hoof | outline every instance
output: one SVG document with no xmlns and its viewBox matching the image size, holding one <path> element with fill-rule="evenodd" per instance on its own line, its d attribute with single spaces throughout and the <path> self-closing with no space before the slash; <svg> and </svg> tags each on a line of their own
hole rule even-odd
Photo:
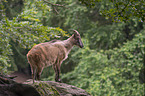
<svg viewBox="0 0 145 96">
<path fill-rule="evenodd" d="M 58 82 L 61 83 L 62 81 L 63 80 L 59 79 Z"/>
<path fill-rule="evenodd" d="M 63 81 L 60 79 L 58 79 L 54 81 L 61 83 Z"/>
</svg>

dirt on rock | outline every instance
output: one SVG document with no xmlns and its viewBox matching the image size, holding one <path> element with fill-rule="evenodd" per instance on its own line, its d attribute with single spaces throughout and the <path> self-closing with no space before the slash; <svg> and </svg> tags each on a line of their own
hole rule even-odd
<svg viewBox="0 0 145 96">
<path fill-rule="evenodd" d="M 22 83 L 28 81 L 26 80 L 31 79 L 31 76 L 17 71 L 16 71 L 12 73 L 11 74 L 10 76 L 12 77 L 17 76 L 14 80 L 18 83 Z"/>
</svg>

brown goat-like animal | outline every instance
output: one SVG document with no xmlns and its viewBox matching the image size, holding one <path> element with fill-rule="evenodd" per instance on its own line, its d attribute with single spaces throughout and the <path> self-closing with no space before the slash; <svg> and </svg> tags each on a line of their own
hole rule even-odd
<svg viewBox="0 0 145 96">
<path fill-rule="evenodd" d="M 55 72 L 55 81 L 57 82 L 61 82 L 61 80 L 59 76 L 60 76 L 60 69 L 62 62 L 66 59 L 67 59 L 69 53 L 73 47 L 75 45 L 80 46 L 78 47 L 83 48 L 83 44 L 81 40 L 80 34 L 75 30 L 73 31 L 75 32 L 72 36 L 66 40 L 61 41 L 59 40 L 53 40 L 49 42 L 41 43 L 37 45 L 36 45 L 28 52 L 27 57 L 29 63 L 31 67 L 32 76 L 33 82 L 34 84 L 35 76 L 39 81 L 40 79 L 40 77 L 42 72 L 44 68 L 45 67 L 50 66 L 52 65 Z"/>
</svg>

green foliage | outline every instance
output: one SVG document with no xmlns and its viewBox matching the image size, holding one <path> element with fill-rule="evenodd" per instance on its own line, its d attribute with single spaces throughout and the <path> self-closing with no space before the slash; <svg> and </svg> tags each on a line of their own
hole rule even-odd
<svg viewBox="0 0 145 96">
<path fill-rule="evenodd" d="M 11 45 L 8 43 L 10 42 L 8 38 L 9 34 L 5 33 L 1 22 L 0 23 L 0 43 L 1 41 L 0 46 L 0 65 L 1 63 L 0 70 L 1 74 L 3 74 L 7 72 L 7 67 L 10 67 L 8 55 L 11 55 L 12 54 L 12 50 L 10 49 Z M 1 8 L 0 6 L 1 11 L 0 15 L 0 19 L 4 16 L 5 16 L 4 10 L 3 12 L 4 7 L 1 1 L 0 4 Z M 5 0 L 4 2 L 6 2 Z"/>
<path fill-rule="evenodd" d="M 69 28 L 78 29 L 82 37 L 83 35 L 83 40 L 85 47 L 84 49 L 79 49 L 75 47 L 70 54 L 68 59 L 62 64 L 62 74 L 63 82 L 69 83 L 87 90 L 90 93 L 95 96 L 110 95 L 110 96 L 115 95 L 119 96 L 126 95 L 133 95 L 137 96 L 143 94 L 144 88 L 143 90 L 144 85 L 139 83 L 139 77 L 140 71 L 143 67 L 143 56 L 142 51 L 144 47 L 139 47 L 140 45 L 144 45 L 143 41 L 145 36 L 143 31 L 141 31 L 144 27 L 142 22 L 138 22 L 138 19 L 136 18 L 131 19 L 128 23 L 123 22 L 119 23 L 112 23 L 109 19 L 101 17 L 99 14 L 99 10 L 101 10 L 103 4 L 99 5 L 101 3 L 96 3 L 97 6 L 95 6 L 92 8 L 88 8 L 80 4 L 79 2 L 75 1 L 59 2 L 58 0 L 54 1 L 49 1 L 54 4 L 61 4 L 66 7 L 62 7 L 54 6 L 59 13 L 58 13 L 53 9 L 52 13 L 48 16 L 46 20 L 48 20 L 47 24 L 51 26 L 61 26 L 62 28 L 69 29 Z M 49 77 L 42 80 L 54 80 L 54 73 L 51 68 L 46 68 L 47 71 L 43 70 L 43 77 Z M 141 39 L 138 43 L 137 41 Z M 138 89 L 135 91 L 133 90 Z M 64 71 L 69 70 L 70 71 Z"/>
<path fill-rule="evenodd" d="M 58 38 L 62 36 L 66 36 L 65 35 L 66 32 L 59 28 L 56 28 L 44 26 L 42 24 L 38 24 L 36 23 L 32 25 L 32 22 L 26 21 L 21 21 L 21 22 L 16 19 L 10 20 L 9 20 L 6 18 L 5 17 L 2 21 L 2 30 L 4 31 L 1 31 L 6 33 L 4 35 L 7 37 L 8 41 L 4 41 L 9 45 L 5 45 L 8 46 L 13 45 L 13 46 L 16 50 L 20 56 L 26 59 L 25 54 L 22 55 L 21 52 L 19 52 L 18 47 L 19 45 L 21 48 L 28 49 L 33 48 L 31 47 L 41 42 L 45 42 L 50 40 L 52 38 Z M 8 47 L 6 47 L 10 49 L 9 50 L 12 48 Z M 9 54 L 6 52 L 4 52 L 8 54 L 5 55 L 7 55 Z M 2 47 L 5 48 L 5 46 Z M 1 50 L 3 50 L 2 48 Z M 25 55 L 25 56 L 23 56 L 24 55 Z"/>
<path fill-rule="evenodd" d="M 16 17 L 21 11 L 22 13 L 23 6 L 24 8 L 23 1 L 24 0 L 1 0 L 0 2 L 2 7 L 3 6 L 2 10 L 3 8 L 3 10 L 0 11 L 3 12 L 4 12 L 7 18 L 8 17 L 9 19 L 13 19 L 13 17 Z"/>
<path fill-rule="evenodd" d="M 118 47 L 128 40 L 132 40 L 135 34 L 139 32 L 141 29 L 142 31 L 142 23 L 140 22 L 138 22 L 134 20 L 133 22 L 133 20 L 128 23 L 115 23 L 108 25 L 97 27 L 99 26 L 94 26 L 90 29 L 88 31 L 89 33 L 92 32 L 93 34 L 88 34 L 88 36 L 91 50 L 92 49 L 108 49 Z"/>
<path fill-rule="evenodd" d="M 122 0 L 116 1 L 94 0 L 70 0 L 66 1 L 54 0 L 25 0 L 23 3 L 23 7 L 20 7 L 20 10 L 13 14 L 9 14 L 10 16 L 6 15 L 10 12 L 6 10 L 6 6 L 9 6 L 9 10 L 13 13 L 17 7 L 11 8 L 9 5 L 13 6 L 18 0 L 14 1 L 10 3 L 3 0 L 4 1 L 0 1 L 0 20 L 1 20 L 0 25 L 0 71 L 5 74 L 8 70 L 9 66 L 11 68 L 9 70 L 25 70 L 28 66 L 26 55 L 29 49 L 33 46 L 41 42 L 45 42 L 49 41 L 53 39 L 65 39 L 69 37 L 65 30 L 74 29 L 78 30 L 82 37 L 82 40 L 85 46 L 83 49 L 81 49 L 74 47 L 69 55 L 69 58 L 63 62 L 61 69 L 61 77 L 65 83 L 69 83 L 87 90 L 90 93 L 94 96 L 102 96 L 106 95 L 113 96 L 111 95 L 118 96 L 137 96 L 144 95 L 144 84 L 139 82 L 145 82 L 138 77 L 144 78 L 144 74 L 145 54 L 144 52 L 145 48 L 145 25 L 142 21 L 144 20 L 140 14 L 142 14 L 144 7 L 144 2 L 139 2 L 131 0 L 123 1 Z M 53 70 L 50 66 L 50 68 L 45 68 L 42 75 L 43 80 L 54 80 L 55 75 Z M 113 23 L 111 19 L 119 21 L 119 23 L 114 22 Z M 130 22 L 126 22 L 127 19 Z M 84 6 L 84 4 L 88 6 Z M 105 17 L 101 17 L 104 15 Z M 91 6 L 93 7 L 86 7 Z M 64 30 L 60 29 L 63 28 Z"/>
<path fill-rule="evenodd" d="M 52 1 L 54 0 L 50 1 L 53 2 L 55 4 L 59 3 L 60 4 L 64 5 L 64 7 L 53 6 L 52 9 L 53 7 L 53 11 L 51 11 L 51 15 L 48 15 L 48 17 L 46 19 L 47 24 L 51 26 L 61 26 L 62 28 L 69 29 L 82 29 L 82 26 L 85 25 L 89 23 L 87 19 L 88 18 L 84 16 L 84 13 L 88 11 L 88 10 L 85 6 L 81 6 L 78 2 L 77 0 L 73 1 L 74 0 L 63 1 L 59 2 L 59 0 L 57 0 L 54 2 Z M 77 26 L 81 23 L 83 25 L 81 26 Z M 83 30 L 85 30 L 84 27 Z M 71 10 L 72 9 L 74 10 Z"/>
<path fill-rule="evenodd" d="M 124 35 L 126 35 L 121 31 L 123 31 L 124 23 L 118 23 L 120 24 L 115 24 L 103 26 L 99 27 L 99 28 L 94 26 L 94 27 L 89 30 L 89 32 L 93 32 L 95 34 L 91 35 L 93 34 L 88 34 L 88 36 L 91 50 L 92 49 L 97 49 L 95 48 L 100 49 L 108 49 L 112 48 L 117 47 L 123 43 L 126 39 Z"/>
<path fill-rule="evenodd" d="M 14 65 L 17 64 L 17 66 L 21 66 L 21 68 L 24 68 L 29 65 L 28 64 L 26 60 L 26 53 L 24 50 L 32 48 L 32 46 L 33 46 L 41 42 L 45 42 L 50 40 L 53 39 L 57 38 L 57 39 L 63 36 L 68 36 L 65 31 L 58 27 L 57 28 L 45 26 L 41 23 L 39 19 L 41 17 L 36 17 L 37 14 L 34 13 L 39 13 L 39 11 L 31 9 L 27 9 L 27 6 L 29 5 L 25 5 L 26 7 L 26 9 L 19 15 L 11 20 L 9 20 L 5 15 L 1 15 L 3 16 L 0 23 L 0 43 L 1 41 L 0 46 L 1 44 L 0 51 L 0 59 L 1 65 L 0 70 L 2 73 L 6 73 L 7 71 L 7 67 L 10 67 L 10 63 L 13 63 L 12 66 L 16 66 Z M 39 6 L 42 9 L 47 10 L 46 5 L 45 7 L 41 7 L 44 6 L 39 2 L 36 3 L 38 4 L 37 6 L 41 4 L 41 6 Z M 4 7 L 2 7 L 1 6 L 1 10 L 4 10 Z M 16 53 L 18 57 L 11 57 L 14 56 L 16 56 Z M 3 6 L 3 3 L 2 1 L 1 4 Z M 3 13 L 1 14 L 4 14 L 4 11 L 2 11 Z M 20 57 L 22 58 L 20 60 L 19 56 Z M 13 55 L 13 51 L 15 54 Z M 15 68 L 12 70 L 16 69 L 18 68 Z M 4 3 L 8 3 L 6 2 L 4 2 Z M 34 4 L 33 2 L 32 6 Z M 25 63 L 27 64 L 22 64 Z M 30 13 L 32 14 L 29 14 Z"/>
<path fill-rule="evenodd" d="M 135 35 L 134 39 L 132 41 L 128 41 L 124 43 L 122 47 L 108 50 L 100 50 L 98 51 L 92 50 L 87 46 L 83 49 L 81 49 L 74 54 L 74 57 L 79 56 L 81 57 L 80 61 L 77 67 L 71 72 L 66 75 L 63 76 L 64 80 L 68 81 L 69 83 L 85 89 L 93 95 L 96 96 L 108 95 L 111 96 L 115 95 L 120 96 L 124 95 L 137 96 L 144 94 L 144 84 L 140 84 L 139 81 L 139 73 L 141 69 L 142 67 L 143 69 L 143 59 L 145 44 L 144 42 L 145 38 L 145 30 L 140 33 Z"/>
<path fill-rule="evenodd" d="M 137 18 L 138 21 L 143 22 L 144 22 L 145 18 L 144 19 L 145 14 L 144 16 L 145 10 L 145 4 L 144 0 L 137 1 L 133 0 L 118 0 L 120 1 L 116 0 L 118 1 L 112 0 L 78 0 L 82 2 L 80 3 L 87 5 L 85 6 L 94 7 L 99 1 L 100 5 L 101 3 L 100 14 L 106 17 L 107 19 L 110 18 L 115 22 L 123 22 L 121 21 L 127 22 L 133 19 L 133 18 Z"/>
</svg>

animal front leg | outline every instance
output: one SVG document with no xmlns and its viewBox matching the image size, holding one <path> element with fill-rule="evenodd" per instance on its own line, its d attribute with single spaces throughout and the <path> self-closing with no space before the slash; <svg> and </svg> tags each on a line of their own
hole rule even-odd
<svg viewBox="0 0 145 96">
<path fill-rule="evenodd" d="M 60 83 L 62 82 L 60 78 L 60 68 L 57 68 L 57 82 L 61 82 Z"/>
<path fill-rule="evenodd" d="M 60 68 L 57 66 L 53 66 L 53 68 L 55 72 L 55 81 L 57 82 L 61 82 L 60 75 Z"/>
</svg>

